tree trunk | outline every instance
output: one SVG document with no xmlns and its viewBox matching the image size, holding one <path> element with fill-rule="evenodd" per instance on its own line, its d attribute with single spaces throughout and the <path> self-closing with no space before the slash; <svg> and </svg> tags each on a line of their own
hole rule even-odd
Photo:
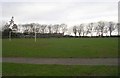
<svg viewBox="0 0 120 78">
<path fill-rule="evenodd" d="M 110 35 L 111 37 L 111 33 L 112 33 L 110 30 Z"/>
<path fill-rule="evenodd" d="M 80 38 L 80 34 L 79 32 L 79 36 Z"/>
</svg>

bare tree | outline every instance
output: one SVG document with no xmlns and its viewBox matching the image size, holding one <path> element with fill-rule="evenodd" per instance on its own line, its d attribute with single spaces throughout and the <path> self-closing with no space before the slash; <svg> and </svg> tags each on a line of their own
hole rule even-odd
<svg viewBox="0 0 120 78">
<path fill-rule="evenodd" d="M 103 36 L 104 26 L 105 28 L 105 23 L 103 21 L 99 21 L 98 24 L 98 29 L 100 32 L 100 36 Z"/>
<path fill-rule="evenodd" d="M 48 26 L 49 33 L 52 33 L 52 25 L 51 24 L 49 25 Z"/>
<path fill-rule="evenodd" d="M 104 28 L 104 32 L 106 35 L 107 37 L 108 31 L 108 27 L 106 25 Z"/>
<path fill-rule="evenodd" d="M 94 23 L 90 23 L 90 29 L 91 37 L 93 32 Z"/>
<path fill-rule="evenodd" d="M 83 28 L 83 24 L 81 24 L 77 27 L 78 29 L 79 36 L 81 36 L 81 32 L 82 33 L 84 29 Z"/>
<path fill-rule="evenodd" d="M 1 25 L 3 25 L 2 30 L 3 34 L 2 32 L 2 35 L 5 36 L 9 37 L 10 36 L 10 32 L 12 32 L 12 29 L 8 27 L 10 27 L 8 23 L 4 24 Z"/>
<path fill-rule="evenodd" d="M 75 35 L 76 37 L 77 31 L 77 26 L 74 26 L 73 28 L 73 32 Z"/>
<path fill-rule="evenodd" d="M 120 23 L 116 23 L 115 25 L 115 29 L 117 33 L 117 35 L 120 35 Z"/>
<path fill-rule="evenodd" d="M 83 36 L 85 36 L 85 30 L 83 30 Z"/>
<path fill-rule="evenodd" d="M 24 29 L 24 33 L 29 33 L 29 31 L 28 24 L 24 24 L 22 25 Z"/>
<path fill-rule="evenodd" d="M 90 29 L 88 24 L 86 27 L 86 36 L 90 33 Z"/>
<path fill-rule="evenodd" d="M 60 25 L 59 24 L 55 24 L 54 26 L 53 24 L 53 30 L 56 32 L 54 33 L 58 33 L 60 28 Z"/>
<path fill-rule="evenodd" d="M 30 26 L 30 33 L 34 33 L 34 23 L 31 23 Z"/>
<path fill-rule="evenodd" d="M 63 23 L 62 23 L 60 27 L 61 27 L 61 30 L 63 34 L 67 31 L 67 25 Z"/>
<path fill-rule="evenodd" d="M 2 21 L 1 23 L 2 27 L 2 31 L 4 31 L 4 30 L 9 28 L 9 24 L 5 21 Z"/>
<path fill-rule="evenodd" d="M 108 26 L 110 34 L 110 37 L 112 33 L 115 29 L 115 23 L 111 22 L 109 22 L 109 26 Z"/>
<path fill-rule="evenodd" d="M 86 25 L 82 24 L 82 35 L 84 36 L 86 31 L 85 30 L 85 26 Z"/>
<path fill-rule="evenodd" d="M 16 32 L 18 29 L 18 27 L 15 23 L 12 27 L 12 30 Z"/>
<path fill-rule="evenodd" d="M 45 29 L 47 26 L 48 25 L 45 24 L 41 25 L 42 34 L 43 33 L 45 33 Z"/>
<path fill-rule="evenodd" d="M 6 24 L 2 24 L 3 26 L 2 27 L 2 31 L 6 30 L 4 29 L 9 29 L 9 24 L 7 22 Z"/>
<path fill-rule="evenodd" d="M 94 23 L 89 23 L 87 27 L 87 34 L 89 34 L 90 33 L 92 37 L 93 30 L 93 27 Z"/>
<path fill-rule="evenodd" d="M 94 28 L 95 29 L 93 29 L 96 34 L 96 36 L 99 36 L 100 34 L 99 30 L 98 23 L 95 23 Z"/>
</svg>

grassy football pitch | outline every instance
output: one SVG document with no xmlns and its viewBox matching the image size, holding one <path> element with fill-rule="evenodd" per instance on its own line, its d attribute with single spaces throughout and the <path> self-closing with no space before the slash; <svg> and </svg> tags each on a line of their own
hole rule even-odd
<svg viewBox="0 0 120 78">
<path fill-rule="evenodd" d="M 34 42 L 34 39 L 12 39 L 12 41 L 9 41 L 9 39 L 3 39 L 2 42 L 2 53 L 3 57 L 25 57 L 25 58 L 29 57 L 40 58 L 73 58 L 98 58 L 109 57 L 111 58 L 118 57 L 118 38 L 41 38 L 37 39 L 37 42 Z M 96 65 L 58 65 L 50 64 L 52 65 L 42 64 L 26 64 L 10 63 L 4 62 L 2 65 L 2 75 L 5 76 L 117 76 L 118 74 L 118 66 Z"/>
<path fill-rule="evenodd" d="M 9 39 L 3 39 L 2 42 L 2 51 L 3 57 L 27 57 L 46 58 L 44 57 L 51 58 L 70 58 L 68 57 L 75 58 L 91 58 L 98 57 L 96 58 L 105 57 L 117 57 L 118 55 L 118 38 L 40 38 L 36 40 L 38 41 L 36 42 L 34 42 L 34 39 L 12 39 L 12 41 L 9 41 Z"/>
</svg>

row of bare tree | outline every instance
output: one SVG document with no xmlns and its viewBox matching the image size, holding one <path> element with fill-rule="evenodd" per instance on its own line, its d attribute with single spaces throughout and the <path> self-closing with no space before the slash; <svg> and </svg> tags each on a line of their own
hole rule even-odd
<svg viewBox="0 0 120 78">
<path fill-rule="evenodd" d="M 118 23 L 110 22 L 98 21 L 100 22 L 94 23 L 88 23 L 87 25 L 83 24 L 73 26 L 73 31 L 75 35 L 76 36 L 78 32 L 79 36 L 87 36 L 89 34 L 91 36 L 93 36 L 93 34 L 96 34 L 96 36 L 103 36 L 104 33 L 107 37 L 109 33 L 109 36 L 111 36 L 113 31 L 119 32 L 118 31 Z M 118 35 L 117 33 L 116 35 Z"/>
<path fill-rule="evenodd" d="M 63 23 L 64 24 L 57 24 L 51 25 L 53 24 L 46 25 L 48 24 L 42 24 L 32 23 L 30 24 L 18 25 L 19 29 L 20 27 L 19 32 L 21 30 L 28 33 L 34 33 L 36 30 L 36 33 L 44 33 L 42 34 L 47 33 L 63 33 L 64 34 L 67 30 L 67 25 Z"/>
<path fill-rule="evenodd" d="M 118 31 L 118 23 L 110 22 L 98 21 L 100 22 L 92 23 L 84 24 L 74 25 L 72 28 L 74 34 L 76 37 L 78 33 L 79 36 L 87 36 L 89 34 L 91 36 L 93 36 L 93 34 L 96 34 L 96 36 L 103 36 L 104 33 L 107 37 L 108 33 L 110 37 L 111 36 L 113 31 L 119 32 Z M 35 33 L 33 32 L 40 33 L 44 33 L 42 34 L 47 33 L 60 33 L 64 34 L 65 32 L 69 31 L 67 24 L 61 23 L 63 24 L 48 24 L 50 25 L 46 24 L 31 23 L 29 24 L 20 24 L 16 26 L 12 27 L 17 30 L 15 31 L 18 32 L 22 31 L 24 33 Z M 3 29 L 6 30 L 4 29 L 8 29 L 9 25 L 8 27 L 8 24 L 5 24 Z"/>
</svg>

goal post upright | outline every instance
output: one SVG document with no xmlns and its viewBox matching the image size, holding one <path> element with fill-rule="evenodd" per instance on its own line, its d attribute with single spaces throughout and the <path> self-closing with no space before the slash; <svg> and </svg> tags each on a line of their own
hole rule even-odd
<svg viewBox="0 0 120 78">
<path fill-rule="evenodd" d="M 35 26 L 35 43 L 36 41 L 36 24 Z"/>
</svg>

